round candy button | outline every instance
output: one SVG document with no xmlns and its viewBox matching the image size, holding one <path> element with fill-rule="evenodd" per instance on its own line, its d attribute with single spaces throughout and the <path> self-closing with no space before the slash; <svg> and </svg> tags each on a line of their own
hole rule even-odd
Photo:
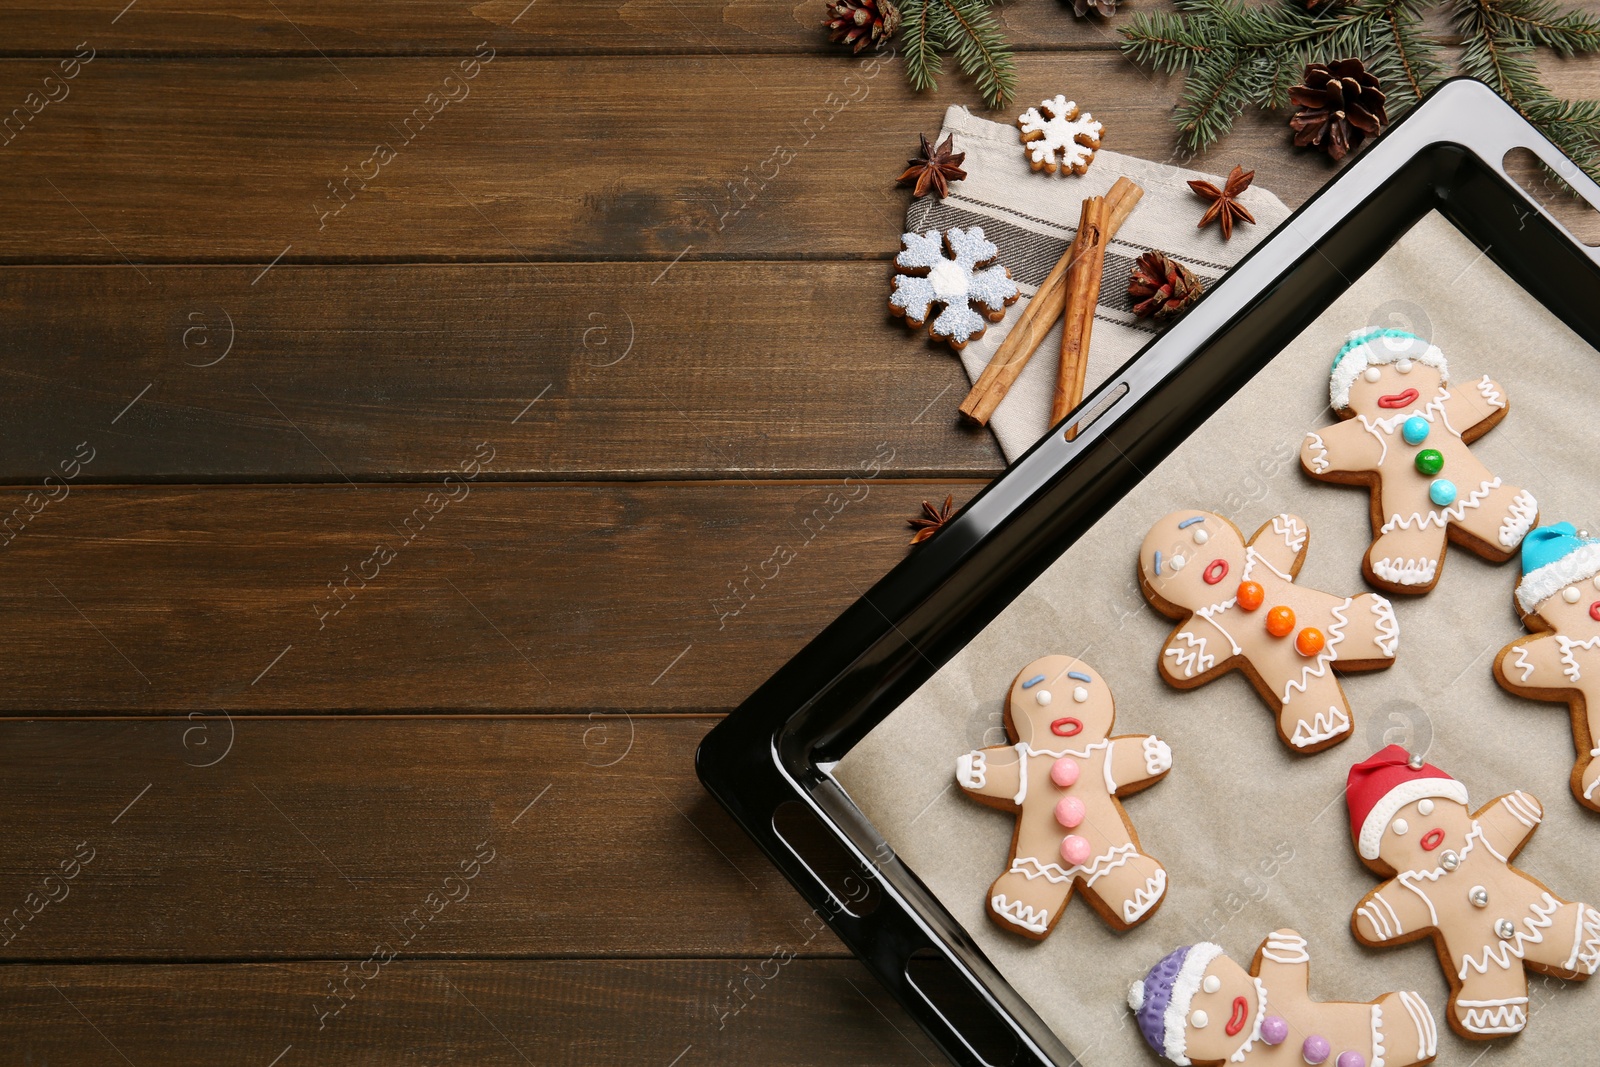
<svg viewBox="0 0 1600 1067">
<path fill-rule="evenodd" d="M 1264 1018 L 1261 1025 L 1261 1035 L 1264 1042 L 1271 1046 L 1279 1045 L 1285 1040 L 1288 1034 L 1288 1023 L 1281 1017 L 1275 1015 Z"/>
<path fill-rule="evenodd" d="M 1265 595 L 1263 587 L 1258 583 L 1250 581 L 1240 583 L 1236 595 L 1237 603 L 1240 608 L 1248 612 L 1252 612 L 1259 609 L 1263 605 Z"/>
<path fill-rule="evenodd" d="M 1055 816 L 1058 823 L 1067 828 L 1075 828 L 1083 822 L 1085 815 L 1085 810 L 1083 802 L 1075 796 L 1066 796 L 1059 801 L 1055 809 Z"/>
<path fill-rule="evenodd" d="M 1068 835 L 1063 839 L 1060 850 L 1062 858 L 1068 863 L 1075 866 L 1085 863 L 1090 857 L 1090 845 L 1085 839 L 1077 835 Z"/>
<path fill-rule="evenodd" d="M 1266 629 L 1273 637 L 1282 638 L 1287 636 L 1294 630 L 1295 622 L 1295 616 L 1293 610 L 1286 606 L 1279 605 L 1269 609 L 1266 619 Z"/>
<path fill-rule="evenodd" d="M 1417 471 L 1426 476 L 1432 476 L 1437 474 L 1443 469 L 1444 463 L 1442 453 L 1434 449 L 1423 449 L 1416 454 L 1414 461 Z"/>
<path fill-rule="evenodd" d="M 1447 479 L 1440 478 L 1434 480 L 1430 485 L 1429 494 L 1430 500 L 1439 507 L 1445 507 L 1455 502 L 1457 495 L 1457 488 L 1454 483 Z"/>
<path fill-rule="evenodd" d="M 1052 766 L 1050 774 L 1053 783 L 1062 788 L 1069 788 L 1078 780 L 1080 771 L 1076 762 L 1070 758 L 1065 756 L 1057 759 Z"/>
<path fill-rule="evenodd" d="M 1429 434 L 1431 428 L 1429 422 L 1421 416 L 1412 416 L 1405 421 L 1402 428 L 1402 437 L 1407 444 L 1416 445 L 1425 441 Z"/>
<path fill-rule="evenodd" d="M 1306 1064 L 1319 1065 L 1326 1061 L 1331 1052 L 1331 1046 L 1327 1039 L 1319 1035 L 1312 1035 L 1305 1039 L 1302 1048 L 1302 1054 Z"/>
<path fill-rule="evenodd" d="M 1363 1054 L 1355 1050 L 1348 1050 L 1340 1054 L 1336 1062 L 1336 1067 L 1367 1067 L 1367 1063 Z"/>
<path fill-rule="evenodd" d="M 1314 656 L 1325 647 L 1325 638 L 1321 631 L 1312 627 L 1308 627 L 1299 631 L 1296 640 L 1296 649 L 1303 656 L 1309 657 Z"/>
</svg>

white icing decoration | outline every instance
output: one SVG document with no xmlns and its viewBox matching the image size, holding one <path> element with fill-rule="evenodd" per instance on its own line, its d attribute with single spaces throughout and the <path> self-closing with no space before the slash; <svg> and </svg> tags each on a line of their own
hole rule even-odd
<svg viewBox="0 0 1600 1067">
<path fill-rule="evenodd" d="M 1540 603 L 1566 586 L 1578 583 L 1600 574 L 1600 542 L 1589 542 L 1557 560 L 1527 573 L 1517 587 L 1517 600 L 1524 613 L 1532 613 Z"/>
<path fill-rule="evenodd" d="M 1401 818 L 1397 818 L 1393 822 L 1391 826 L 1392 831 L 1398 836 L 1402 836 L 1409 832 L 1409 825 L 1405 819 Z"/>
<path fill-rule="evenodd" d="M 1311 455 L 1311 465 L 1313 473 L 1321 473 L 1329 469 L 1331 465 L 1325 443 L 1320 435 L 1314 432 L 1307 432 L 1308 445 L 1314 450 Z"/>
<path fill-rule="evenodd" d="M 1402 1005 L 1410 1016 L 1418 1035 L 1419 1045 L 1417 1057 L 1418 1061 L 1432 1058 L 1437 1053 L 1437 1032 L 1432 1015 L 1426 1004 L 1419 995 L 1408 991 L 1401 991 L 1400 996 Z"/>
<path fill-rule="evenodd" d="M 1189 1020 L 1191 1025 L 1196 1029 L 1204 1029 L 1209 1023 L 1209 1015 L 1202 1009 L 1195 1009 L 1190 1015 Z"/>
<path fill-rule="evenodd" d="M 1374 561 L 1372 565 L 1374 573 L 1390 584 L 1404 586 L 1415 586 L 1428 585 L 1434 581 L 1438 560 L 1420 557 L 1414 560 L 1401 558 L 1390 558 Z"/>
<path fill-rule="evenodd" d="M 1181 554 L 1174 554 L 1169 561 L 1169 566 L 1174 573 L 1181 571 L 1187 562 L 1186 557 Z"/>
<path fill-rule="evenodd" d="M 1368 1067 L 1384 1067 L 1384 1048 L 1382 1030 L 1382 1014 L 1381 1007 L 1375 1003 L 1371 1010 L 1371 1037 L 1373 1048 L 1373 1057 Z"/>
<path fill-rule="evenodd" d="M 1486 373 L 1476 384 L 1480 393 L 1491 408 L 1500 409 L 1506 406 L 1504 399 L 1497 389 L 1496 385 Z"/>
<path fill-rule="evenodd" d="M 1559 633 L 1556 637 L 1560 651 L 1560 658 L 1563 665 L 1563 673 L 1569 680 L 1576 682 L 1581 680 L 1582 672 L 1579 662 L 1574 654 L 1574 650 L 1590 650 L 1600 647 L 1600 634 L 1580 642 Z"/>
<path fill-rule="evenodd" d="M 1191 946 L 1171 986 L 1170 997 L 1164 1017 L 1164 1052 L 1168 1059 L 1181 1067 L 1188 1067 L 1190 1062 L 1186 1055 L 1185 1023 L 1195 994 L 1198 990 L 1205 971 L 1216 958 L 1222 955 L 1222 949 L 1213 943 L 1201 942 Z"/>
<path fill-rule="evenodd" d="M 1172 756 L 1170 746 L 1158 737 L 1152 736 L 1146 736 L 1142 743 L 1147 773 L 1152 776 L 1165 772 L 1170 769 L 1172 762 Z"/>
<path fill-rule="evenodd" d="M 1509 549 L 1518 546 L 1537 518 L 1538 504 L 1535 498 L 1526 490 L 1521 490 L 1514 499 L 1506 516 L 1499 527 L 1497 537 L 1501 546 Z"/>
<path fill-rule="evenodd" d="M 1528 659 L 1528 646 L 1517 646 L 1517 661 L 1515 666 L 1521 668 L 1522 673 L 1519 682 L 1526 683 L 1536 668 L 1535 664 Z"/>
<path fill-rule="evenodd" d="M 1297 553 L 1304 547 L 1309 531 L 1295 516 L 1285 513 L 1281 513 L 1273 517 L 1272 524 L 1274 532 L 1278 533 L 1288 548 Z"/>
<path fill-rule="evenodd" d="M 1449 433 L 1457 437 L 1461 436 L 1450 423 L 1446 406 L 1453 395 L 1449 389 L 1442 389 L 1426 406 L 1408 411 L 1402 411 L 1391 417 L 1373 419 L 1364 414 L 1358 414 L 1357 419 L 1380 445 L 1379 467 L 1387 456 L 1388 438 L 1392 436 L 1412 417 L 1419 417 L 1431 423 L 1437 418 Z"/>
<path fill-rule="evenodd" d="M 1209 532 L 1202 527 L 1197 527 L 1193 533 L 1193 539 L 1196 544 L 1205 545 L 1209 540 Z"/>
<path fill-rule="evenodd" d="M 1432 814 L 1435 809 L 1434 801 L 1430 798 L 1425 798 L 1418 802 L 1417 808 L 1419 813 L 1425 816 Z"/>
<path fill-rule="evenodd" d="M 1376 367 L 1369 367 L 1363 372 L 1362 377 L 1369 383 L 1375 383 L 1379 381 L 1381 377 L 1381 370 Z"/>
<path fill-rule="evenodd" d="M 1501 1000 L 1477 1001 L 1457 1000 L 1455 1005 L 1462 1027 L 1474 1033 L 1492 1035 L 1519 1033 L 1525 1028 L 1527 997 Z M 1460 1009 L 1466 1009 L 1464 1019 L 1459 1014 Z"/>
<path fill-rule="evenodd" d="M 1136 1013 L 1142 1009 L 1145 998 L 1145 986 L 1143 980 L 1137 980 L 1130 984 L 1127 1001 L 1130 1009 Z"/>
<path fill-rule="evenodd" d="M 1202 674 L 1215 665 L 1216 657 L 1206 653 L 1206 639 L 1184 629 L 1174 636 L 1174 641 L 1181 640 L 1187 645 L 1188 649 L 1172 647 L 1166 649 L 1165 655 L 1175 658 L 1177 667 L 1185 678 L 1193 677 L 1197 670 Z"/>
<path fill-rule="evenodd" d="M 1229 1057 L 1230 1062 L 1242 1063 L 1261 1035 L 1261 1027 L 1266 1017 L 1267 991 L 1260 977 L 1253 978 L 1257 995 L 1257 1003 L 1254 1023 L 1243 1045 Z"/>
<path fill-rule="evenodd" d="M 1378 366 L 1405 361 L 1415 360 L 1439 369 L 1442 382 L 1448 382 L 1447 361 L 1441 351 L 1421 338 L 1377 333 L 1370 328 L 1351 332 L 1346 342 L 1365 340 L 1347 350 L 1332 371 L 1330 381 L 1330 399 L 1335 410 L 1349 409 L 1349 395 L 1351 384 L 1371 366 Z"/>
<path fill-rule="evenodd" d="M 1399 626 L 1391 602 L 1386 598 L 1374 594 L 1371 609 L 1374 615 L 1377 634 L 1374 641 L 1386 657 L 1395 658 L 1399 635 Z"/>
<path fill-rule="evenodd" d="M 1562 596 L 1564 601 L 1569 604 L 1573 604 L 1577 603 L 1581 596 L 1580 591 L 1574 586 L 1570 586 L 1563 590 Z"/>
<path fill-rule="evenodd" d="M 1383 831 L 1401 808 L 1425 797 L 1445 798 L 1467 805 L 1468 798 L 1466 787 L 1457 780 L 1441 777 L 1425 777 L 1403 782 L 1394 787 L 1372 808 L 1362 826 L 1358 839 L 1359 853 L 1365 859 L 1376 860 L 1379 855 L 1378 845 Z"/>
<path fill-rule="evenodd" d="M 1526 827 L 1531 829 L 1542 821 L 1542 811 L 1537 802 L 1520 789 L 1502 798 L 1507 810 Z"/>
<path fill-rule="evenodd" d="M 1028 779 L 1028 773 L 1027 758 L 1033 750 L 1026 742 L 1019 742 L 1014 747 L 1018 754 L 1018 773 L 1019 785 L 1018 790 L 1014 797 L 1014 802 L 1019 806 L 1023 804 L 1027 793 Z"/>
<path fill-rule="evenodd" d="M 1409 374 L 1413 368 L 1413 364 L 1411 360 L 1407 358 L 1402 358 L 1396 362 L 1395 366 L 1397 371 L 1401 374 Z"/>
<path fill-rule="evenodd" d="M 1462 522 L 1467 509 L 1476 509 L 1502 484 L 1498 476 L 1481 482 L 1479 488 L 1464 496 L 1458 498 L 1454 505 L 1425 512 L 1415 512 L 1408 516 L 1394 515 L 1380 528 L 1380 534 L 1388 534 L 1397 529 L 1407 530 L 1411 529 L 1426 530 L 1432 527 L 1444 528 L 1448 521 Z"/>
<path fill-rule="evenodd" d="M 1592 975 L 1600 970 L 1600 912 L 1592 907 L 1581 907 L 1578 922 L 1578 931 L 1575 936 L 1573 953 L 1567 962 L 1566 969 Z"/>
<path fill-rule="evenodd" d="M 1084 686 L 1079 686 L 1074 688 L 1072 695 L 1074 701 L 1078 703 L 1082 703 L 1087 701 L 1089 696 L 1088 690 Z"/>
<path fill-rule="evenodd" d="M 1123 903 L 1123 915 L 1125 923 L 1132 924 L 1144 916 L 1163 896 L 1166 886 L 1166 874 L 1164 869 L 1158 868 L 1154 875 L 1148 878 L 1143 887 L 1135 889 L 1133 897 Z"/>
<path fill-rule="evenodd" d="M 1051 692 L 1047 690 L 1041 689 L 1035 692 L 1036 702 L 1041 706 L 1047 706 L 1051 703 L 1053 698 Z"/>
<path fill-rule="evenodd" d="M 1077 877 L 1084 877 L 1087 885 L 1091 886 L 1108 872 L 1128 863 L 1137 852 L 1137 848 L 1131 842 L 1114 848 L 1086 863 L 1065 867 L 1057 862 L 1024 856 L 1015 857 L 1008 873 L 1019 874 L 1031 881 L 1041 877 L 1054 884 L 1068 882 Z"/>
<path fill-rule="evenodd" d="M 1033 163 L 1054 169 L 1072 170 L 1091 163 L 1104 127 L 1087 112 L 1079 114 L 1076 103 L 1059 94 L 1052 99 L 1043 100 L 1038 108 L 1030 107 L 1018 118 L 1022 134 L 1042 133 L 1042 136 L 1025 142 L 1025 150 Z"/>
<path fill-rule="evenodd" d="M 1220 978 L 1214 975 L 1207 975 L 1203 981 L 1202 988 L 1205 993 L 1215 993 L 1221 988 L 1221 982 Z"/>
<path fill-rule="evenodd" d="M 1315 658 L 1302 667 L 1300 679 L 1291 679 L 1286 685 L 1280 700 L 1286 705 L 1290 702 L 1294 692 L 1306 693 L 1310 678 L 1327 676 L 1329 662 L 1337 658 L 1337 647 L 1344 639 L 1344 630 L 1348 623 L 1347 613 L 1353 603 L 1353 598 L 1345 598 L 1342 603 L 1330 610 L 1336 621 L 1330 625 L 1327 642 Z M 1346 729 L 1349 721 L 1340 711 L 1335 718 L 1344 718 Z M 1316 729 L 1321 730 L 1331 727 L 1332 723 L 1325 725 L 1318 725 Z M 1297 726 L 1296 735 L 1300 732 Z"/>
<path fill-rule="evenodd" d="M 958 783 L 968 789 L 982 790 L 986 785 L 986 754 L 981 751 L 975 751 L 958 757 L 957 766 L 957 775 Z"/>
<path fill-rule="evenodd" d="M 1327 713 L 1317 713 L 1310 721 L 1300 720 L 1290 741 L 1297 747 L 1303 748 L 1340 735 L 1348 731 L 1351 725 L 1347 714 L 1337 707 L 1330 705 Z"/>
<path fill-rule="evenodd" d="M 1308 963 L 1307 942 L 1297 935 L 1275 933 L 1269 935 L 1266 944 L 1262 950 L 1263 957 L 1284 964 L 1293 964 Z"/>
<path fill-rule="evenodd" d="M 1045 933 L 1049 926 L 1047 908 L 1036 909 L 1021 901 L 1011 902 L 1003 895 L 996 895 L 991 900 L 991 907 L 995 914 L 1013 925 L 1033 933 Z"/>
<path fill-rule="evenodd" d="M 933 304 L 944 303 L 944 308 L 930 324 L 930 332 L 961 346 L 983 333 L 989 323 L 985 315 L 1000 312 L 1021 292 L 1002 266 L 978 267 L 997 258 L 998 246 L 985 238 L 982 227 L 952 228 L 943 235 L 933 228 L 920 235 L 910 231 L 902 235 L 903 249 L 896 258 L 896 265 L 902 273 L 896 274 L 889 304 L 902 311 L 913 327 L 926 322 Z M 926 277 L 912 273 L 926 271 Z M 973 310 L 974 303 L 984 312 Z"/>
</svg>

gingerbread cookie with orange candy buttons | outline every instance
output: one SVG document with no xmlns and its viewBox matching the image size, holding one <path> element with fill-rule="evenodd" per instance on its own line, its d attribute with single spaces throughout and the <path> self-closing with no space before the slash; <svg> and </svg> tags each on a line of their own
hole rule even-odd
<svg viewBox="0 0 1600 1067">
<path fill-rule="evenodd" d="M 1522 544 L 1523 576 L 1516 590 L 1517 612 L 1534 635 L 1514 642 L 1502 649 L 1495 662 L 1495 677 L 1502 687 L 1515 694 L 1537 700 L 1568 703 L 1578 755 L 1570 779 L 1572 789 L 1581 804 L 1600 812 L 1600 719 L 1600 590 L 1600 541 L 1577 532 L 1568 522 L 1532 530 Z"/>
<path fill-rule="evenodd" d="M 1271 1065 L 1305 1064 L 1335 1067 L 1411 1067 L 1433 1061 L 1437 1050 L 1437 1030 L 1429 1007 L 1417 992 L 1391 992 L 1366 1003 L 1319 1001 L 1310 998 L 1308 943 L 1293 930 L 1283 929 L 1269 934 L 1259 947 L 1248 973 L 1213 943 L 1205 942 L 1177 949 L 1158 962 L 1144 979 L 1131 985 L 1127 999 L 1141 1033 L 1153 1050 L 1180 1067 L 1232 1063 Z"/>
<path fill-rule="evenodd" d="M 1365 896 L 1351 917 L 1355 937 L 1368 946 L 1404 944 L 1431 936 L 1451 987 L 1448 1017 L 1453 1029 L 1465 1039 L 1486 1040 L 1523 1031 L 1529 1018 L 1526 968 L 1566 979 L 1584 979 L 1600 968 L 1600 912 L 1585 904 L 1568 902 L 1511 864 L 1542 820 L 1542 807 L 1534 797 L 1520 791 L 1500 796 L 1476 812 L 1470 812 L 1465 785 L 1394 744 L 1350 769 L 1346 791 L 1352 837 L 1363 862 L 1388 881 Z"/>
<path fill-rule="evenodd" d="M 1233 669 L 1242 670 L 1275 713 L 1282 741 L 1301 753 L 1315 753 L 1344 739 L 1351 731 L 1350 706 L 1333 671 L 1379 670 L 1393 664 L 1400 631 L 1390 602 L 1372 592 L 1343 597 L 1295 584 L 1309 545 L 1310 530 L 1299 517 L 1283 513 L 1269 520 L 1246 542 L 1240 530 L 1222 516 L 1200 511 L 1180 511 L 1166 516 L 1153 526 L 1139 550 L 1139 581 L 1145 596 L 1160 612 L 1181 621 L 1166 642 L 1158 667 L 1165 681 L 1179 689 L 1195 688 Z"/>
<path fill-rule="evenodd" d="M 1163 900 L 1168 879 L 1162 865 L 1142 851 L 1137 835 L 1118 798 L 1149 787 L 1169 773 L 1172 755 L 1166 743 L 1151 735 L 1110 736 L 1115 714 L 1113 698 L 1105 681 L 1089 666 L 1071 657 L 1058 655 L 1034 660 L 1016 676 L 1007 696 L 1003 721 L 1012 744 L 973 751 L 958 758 L 955 778 L 963 791 L 983 804 L 1017 814 L 1008 869 L 993 883 L 988 896 L 990 917 L 1003 928 L 1038 941 L 1048 936 L 1076 888 L 1113 929 L 1127 930 L 1150 916 Z"/>
<path fill-rule="evenodd" d="M 1425 594 L 1438 580 L 1449 539 L 1493 562 L 1507 561 L 1537 520 L 1538 506 L 1532 494 L 1493 475 L 1467 446 L 1499 423 L 1509 408 L 1503 389 L 1486 375 L 1456 391 L 1448 388 L 1448 366 L 1440 349 L 1411 334 L 1391 328 L 1353 332 L 1334 360 L 1330 384 L 1330 404 L 1345 422 L 1308 433 L 1301 451 L 1302 465 L 1311 478 L 1370 487 L 1373 537 L 1363 568 L 1371 583 L 1391 593 Z"/>
</svg>

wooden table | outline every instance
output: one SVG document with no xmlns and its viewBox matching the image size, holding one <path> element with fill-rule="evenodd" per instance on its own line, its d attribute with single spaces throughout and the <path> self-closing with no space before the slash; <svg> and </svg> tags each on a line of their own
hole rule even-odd
<svg viewBox="0 0 1600 1067">
<path fill-rule="evenodd" d="M 1004 466 L 993 440 L 954 419 L 966 382 L 954 358 L 911 337 L 886 314 L 886 274 L 907 199 L 891 180 L 948 103 L 975 100 L 958 76 L 922 98 L 906 91 L 897 61 L 842 55 L 817 30 L 821 2 L 438 3 L 219 0 L 200 13 L 168 0 L 17 0 L 0 11 L 0 107 L 16 116 L 0 148 L 3 533 L 0 897 L 4 1062 L 42 1064 L 923 1064 L 939 1054 L 699 788 L 690 757 L 710 726 L 907 551 L 905 520 L 924 498 L 965 500 Z M 1004 10 L 1020 58 L 1019 100 L 1072 91 L 1104 121 L 1117 151 L 1168 159 L 1175 82 L 1129 66 L 1105 25 L 1032 0 Z M 1321 159 L 1289 151 L 1280 119 L 1250 117 L 1205 167 L 1255 166 L 1261 184 L 1298 203 L 1333 173 Z M 818 533 L 801 520 L 881 446 L 891 468 Z M 780 545 L 797 554 L 774 578 L 764 565 Z"/>
</svg>

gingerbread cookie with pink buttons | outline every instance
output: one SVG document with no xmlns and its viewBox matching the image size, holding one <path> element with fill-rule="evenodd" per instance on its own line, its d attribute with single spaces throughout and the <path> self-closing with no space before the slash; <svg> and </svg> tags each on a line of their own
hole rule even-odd
<svg viewBox="0 0 1600 1067">
<path fill-rule="evenodd" d="M 1163 901 L 1168 879 L 1163 865 L 1145 853 L 1119 799 L 1161 781 L 1172 765 L 1168 744 L 1151 735 L 1111 736 L 1115 713 L 1113 697 L 1104 679 L 1087 664 L 1060 654 L 1033 661 L 1015 677 L 1007 696 L 1003 720 L 1011 743 L 970 752 L 957 759 L 956 783 L 972 799 L 1016 815 L 1008 866 L 988 890 L 988 914 L 1000 927 L 1038 941 L 1056 925 L 1075 890 L 1115 929 L 1124 931 L 1150 917 Z"/>
<path fill-rule="evenodd" d="M 1469 445 L 1502 421 L 1509 408 L 1504 389 L 1486 375 L 1457 388 L 1450 388 L 1446 358 L 1437 347 L 1410 333 L 1391 329 L 1368 329 L 1352 333 L 1333 361 L 1329 401 L 1344 422 L 1307 433 L 1301 452 L 1301 465 L 1311 477 L 1324 481 L 1369 487 L 1373 539 L 1363 563 L 1370 583 L 1391 593 L 1424 594 L 1439 580 L 1448 541 L 1453 541 L 1494 563 L 1508 560 L 1537 521 L 1538 503 L 1529 491 L 1504 482 L 1477 459 Z"/>
<path fill-rule="evenodd" d="M 1566 703 L 1569 707 L 1577 756 L 1570 779 L 1571 789 L 1581 804 L 1600 812 L 1600 716 L 1600 541 L 1579 532 L 1568 522 L 1533 529 L 1521 546 L 1523 576 L 1514 593 L 1518 615 L 1533 634 L 1503 647 L 1495 662 L 1495 677 L 1501 686 L 1514 694 L 1536 700 Z"/>
<path fill-rule="evenodd" d="M 1418 992 L 1391 992 L 1365 1003 L 1314 1000 L 1309 993 L 1310 959 L 1306 940 L 1289 928 L 1270 933 L 1258 948 L 1248 972 L 1211 942 L 1178 948 L 1155 964 L 1145 978 L 1130 986 L 1128 1002 L 1142 1036 L 1156 1052 L 1179 1067 L 1230 1063 L 1272 1065 L 1307 1064 L 1334 1067 L 1410 1067 L 1431 1062 L 1437 1053 L 1437 1031 L 1430 1009 Z"/>
<path fill-rule="evenodd" d="M 1315 753 L 1343 740 L 1353 729 L 1350 707 L 1335 673 L 1386 668 L 1394 662 L 1400 631 L 1390 601 L 1374 593 L 1341 596 L 1297 584 L 1296 579 L 1308 551 L 1310 532 L 1304 520 L 1290 514 L 1275 515 L 1247 541 L 1240 530 L 1222 516 L 1193 510 L 1172 513 L 1154 524 L 1139 550 L 1138 569 L 1141 591 L 1156 609 L 1180 622 L 1166 642 L 1158 663 L 1161 676 L 1176 689 L 1193 689 L 1235 669 L 1242 671 L 1276 714 L 1279 738 L 1298 753 Z"/>
<path fill-rule="evenodd" d="M 1542 805 L 1522 790 L 1502 795 L 1473 813 L 1464 784 L 1393 744 L 1350 770 L 1346 790 L 1352 838 L 1363 863 L 1387 881 L 1364 897 L 1352 915 L 1352 932 L 1366 946 L 1390 946 L 1432 938 L 1451 989 L 1447 1018 L 1458 1035 L 1471 1040 L 1488 1040 L 1524 1031 L 1529 1019 L 1527 969 L 1566 979 L 1584 979 L 1600 968 L 1600 912 L 1585 904 L 1568 901 L 1511 864 L 1542 821 Z"/>
</svg>

